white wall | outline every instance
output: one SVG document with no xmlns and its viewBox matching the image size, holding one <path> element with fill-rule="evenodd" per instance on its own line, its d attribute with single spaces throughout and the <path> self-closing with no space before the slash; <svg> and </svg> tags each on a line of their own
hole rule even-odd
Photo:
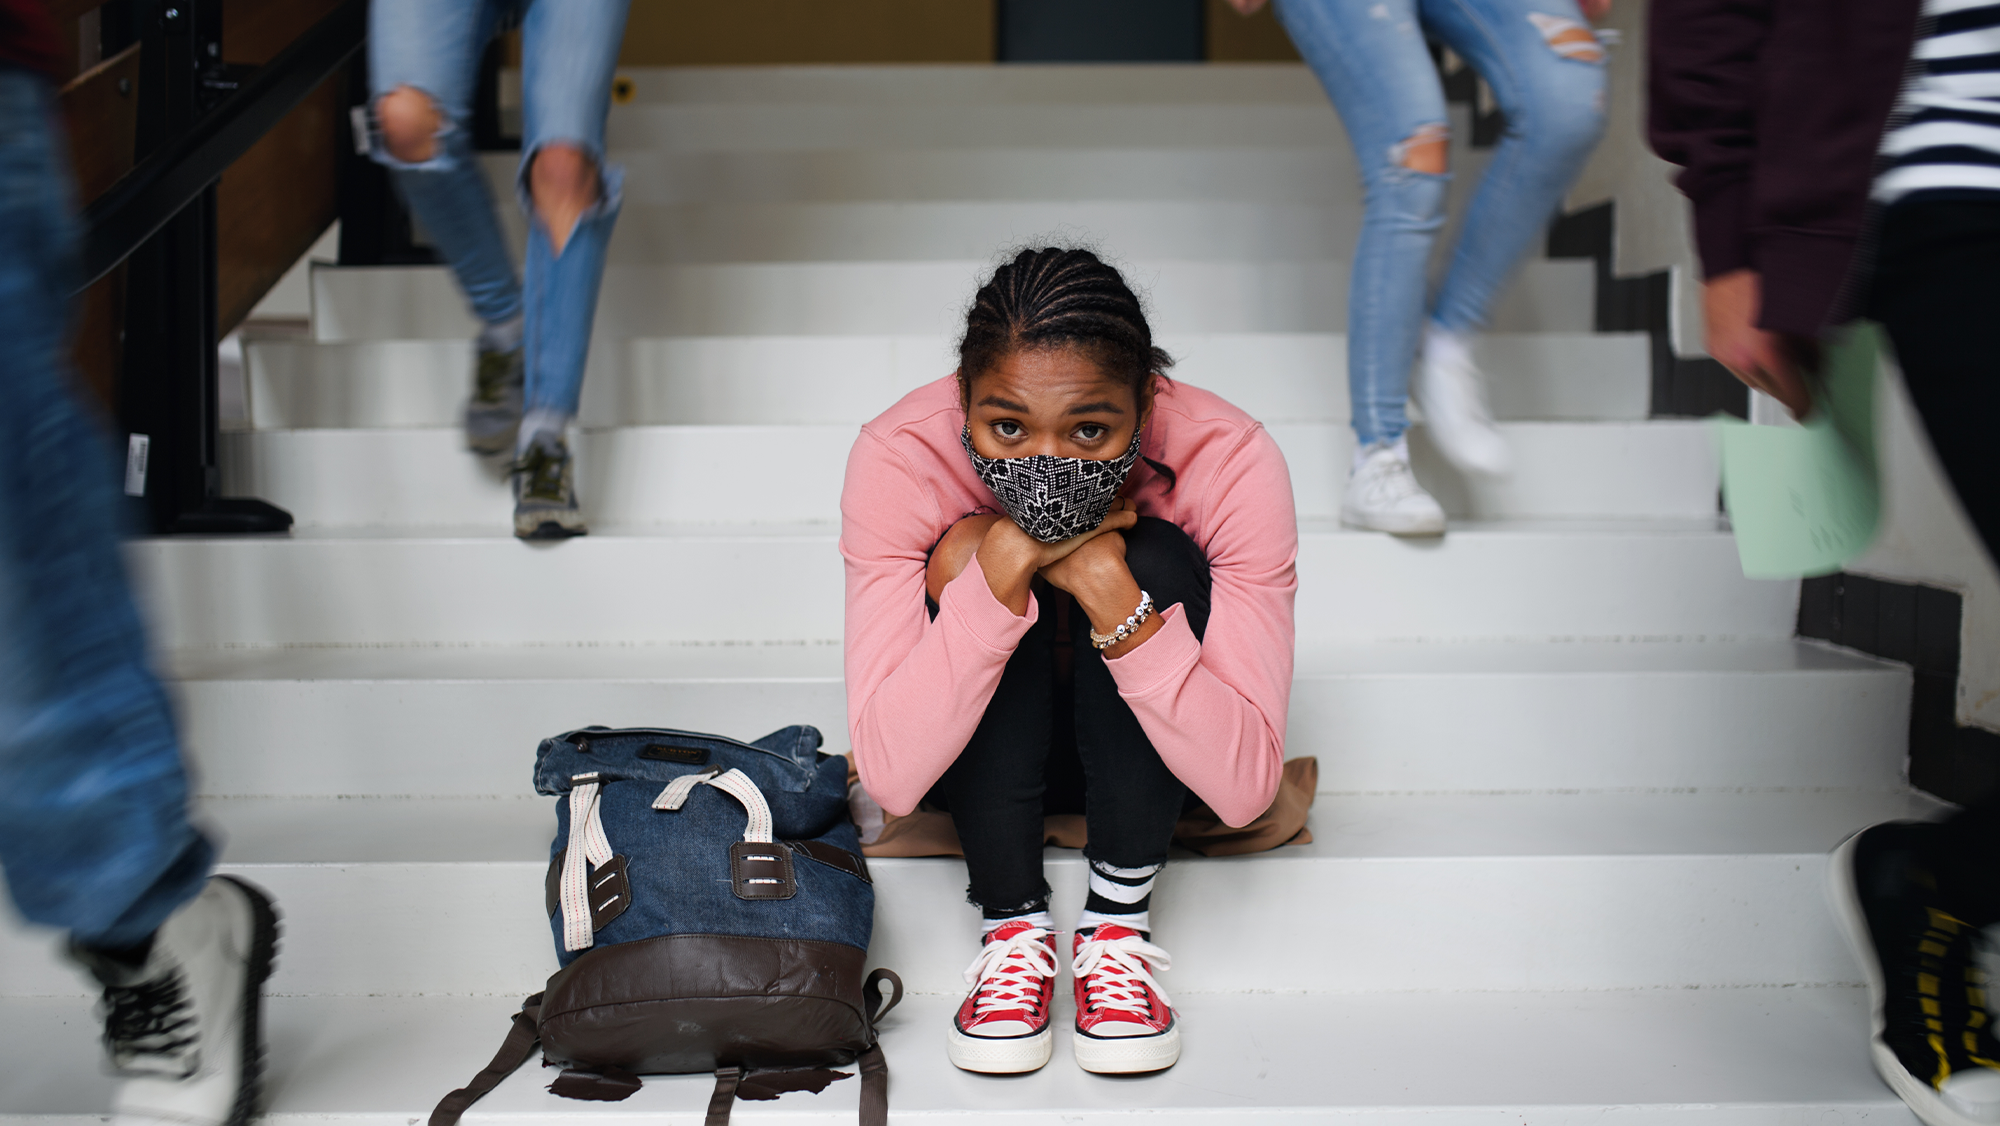
<svg viewBox="0 0 2000 1126">
<path fill-rule="evenodd" d="M 1958 721 L 2000 731 L 2000 581 L 1947 487 L 1896 372 L 1890 366 L 1878 396 L 1878 434 L 1884 474 L 1884 526 L 1875 546 L 1848 569 L 1853 573 L 1951 588 L 1964 595 Z M 1675 274 L 1673 342 L 1681 355 L 1701 355 L 1702 327 L 1699 304 L 1699 272 L 1691 242 L 1689 207 L 1670 182 L 1675 169 L 1652 154 L 1644 134 L 1646 0 L 1617 0 L 1605 25 L 1621 35 L 1611 54 L 1607 137 L 1570 194 L 1573 209 L 1612 200 L 1616 205 L 1614 272 L 1628 277 L 1669 269 Z M 1754 410 L 1752 415 L 1762 421 L 1770 411 Z"/>
</svg>

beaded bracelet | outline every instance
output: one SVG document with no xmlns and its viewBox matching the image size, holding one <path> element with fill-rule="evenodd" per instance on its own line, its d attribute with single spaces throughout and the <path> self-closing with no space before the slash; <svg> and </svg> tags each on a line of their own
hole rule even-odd
<svg viewBox="0 0 2000 1126">
<path fill-rule="evenodd" d="M 1133 614 L 1108 634 L 1100 634 L 1094 630 L 1089 631 L 1090 641 L 1097 650 L 1105 650 L 1132 637 L 1153 614 L 1154 606 L 1151 595 L 1142 589 L 1140 604 Z"/>
</svg>

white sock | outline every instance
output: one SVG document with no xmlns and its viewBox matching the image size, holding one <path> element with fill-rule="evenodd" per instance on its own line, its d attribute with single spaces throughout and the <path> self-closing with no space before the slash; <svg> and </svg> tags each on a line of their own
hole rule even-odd
<svg viewBox="0 0 2000 1126">
<path fill-rule="evenodd" d="M 1025 922 L 1045 930 L 1054 931 L 1054 925 L 1050 913 L 1045 909 L 1035 912 L 998 918 L 983 918 L 982 923 L 982 936 L 989 934 L 1000 926 L 1017 922 Z"/>
<path fill-rule="evenodd" d="M 477 337 L 477 346 L 481 351 L 508 352 L 520 347 L 524 333 L 524 314 L 519 314 L 507 321 L 487 324 L 483 326 Z"/>
<path fill-rule="evenodd" d="M 524 413 L 517 437 L 517 456 L 525 455 L 538 440 L 548 449 L 565 441 L 566 430 L 572 417 L 562 412 L 545 408 L 535 408 Z"/>
<path fill-rule="evenodd" d="M 1132 914 L 1108 914 L 1084 909 L 1080 914 L 1076 927 L 1078 931 L 1089 930 L 1104 924 L 1120 926 L 1139 932 L 1143 935 L 1150 934 L 1150 910 L 1143 911 Z"/>
<path fill-rule="evenodd" d="M 1407 431 L 1392 443 L 1380 442 L 1364 445 L 1358 445 L 1352 456 L 1350 473 L 1358 472 L 1362 464 L 1370 454 L 1386 446 L 1394 451 L 1399 458 L 1405 462 L 1409 460 Z"/>
</svg>

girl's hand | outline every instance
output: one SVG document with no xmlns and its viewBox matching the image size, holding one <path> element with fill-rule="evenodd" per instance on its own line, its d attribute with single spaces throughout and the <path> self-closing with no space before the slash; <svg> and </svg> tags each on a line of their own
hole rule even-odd
<svg viewBox="0 0 2000 1126">
<path fill-rule="evenodd" d="M 1612 5 L 1612 0 L 1579 0 L 1579 8 L 1586 19 L 1594 23 L 1602 20 L 1609 15 Z"/>
<path fill-rule="evenodd" d="M 1136 506 L 1121 497 L 1097 528 L 1077 536 L 1053 543 L 1044 543 L 1024 533 L 1011 519 L 1000 517 L 989 527 L 978 546 L 977 554 L 981 567 L 996 598 L 1017 616 L 1026 615 L 1029 582 L 1038 571 L 1065 558 L 1086 544 L 1108 532 L 1120 531 L 1137 523 Z"/>
</svg>

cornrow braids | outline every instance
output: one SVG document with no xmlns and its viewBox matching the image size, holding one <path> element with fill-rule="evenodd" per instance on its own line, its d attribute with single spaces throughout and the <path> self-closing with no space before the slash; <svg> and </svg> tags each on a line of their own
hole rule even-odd
<svg viewBox="0 0 2000 1126">
<path fill-rule="evenodd" d="M 974 296 L 959 349 L 959 375 L 962 393 L 969 397 L 971 382 L 1007 356 L 1026 350 L 1074 347 L 1111 378 L 1128 386 L 1139 399 L 1153 376 L 1163 377 L 1175 360 L 1155 344 L 1141 302 L 1118 271 L 1086 248 L 1021 248 L 1010 261 L 1000 266 Z M 1145 461 L 1174 485 L 1174 470 L 1149 458 Z"/>
</svg>

